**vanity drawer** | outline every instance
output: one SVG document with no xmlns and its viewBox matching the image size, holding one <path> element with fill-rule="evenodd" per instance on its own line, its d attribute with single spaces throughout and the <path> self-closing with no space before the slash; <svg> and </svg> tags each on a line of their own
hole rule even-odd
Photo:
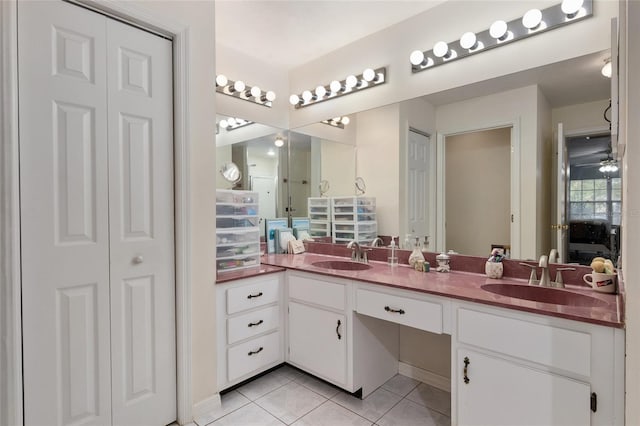
<svg viewBox="0 0 640 426">
<path fill-rule="evenodd" d="M 345 309 L 345 304 L 346 292 L 345 285 L 333 282 L 291 274 L 289 277 L 289 297 L 301 301 L 336 309 L 341 311 Z"/>
<path fill-rule="evenodd" d="M 485 348 L 496 352 L 586 376 L 590 376 L 591 368 L 591 334 L 566 329 L 546 324 L 541 324 L 494 314 L 459 308 L 458 313 L 458 329 L 457 334 L 459 342 Z"/>
<path fill-rule="evenodd" d="M 256 338 L 228 349 L 227 355 L 228 365 L 227 369 L 228 381 L 233 381 L 263 367 L 276 363 L 280 360 L 280 333 L 277 332 Z"/>
<path fill-rule="evenodd" d="M 237 342 L 278 328 L 280 324 L 280 307 L 276 305 L 247 313 L 227 320 L 227 336 L 228 344 L 232 344 Z"/>
<path fill-rule="evenodd" d="M 416 299 L 380 292 L 362 289 L 358 289 L 356 296 L 357 312 L 366 315 L 435 333 L 442 334 L 443 330 L 443 309 L 442 304 L 425 300 Z"/>
<path fill-rule="evenodd" d="M 232 288 L 228 289 L 226 293 L 227 299 L 227 313 L 232 314 L 253 308 L 263 306 L 269 304 L 278 302 L 280 297 L 279 286 L 279 278 L 275 276 L 271 277 L 260 277 L 260 280 L 251 283 L 244 286 Z"/>
</svg>

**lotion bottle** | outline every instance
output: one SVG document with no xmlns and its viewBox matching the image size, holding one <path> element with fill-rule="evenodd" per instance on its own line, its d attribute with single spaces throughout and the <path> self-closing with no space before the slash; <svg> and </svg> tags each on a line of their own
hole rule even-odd
<svg viewBox="0 0 640 426">
<path fill-rule="evenodd" d="M 391 266 L 397 266 L 398 264 L 398 259 L 396 249 L 395 237 L 392 237 L 392 239 L 389 248 L 388 264 Z"/>
</svg>

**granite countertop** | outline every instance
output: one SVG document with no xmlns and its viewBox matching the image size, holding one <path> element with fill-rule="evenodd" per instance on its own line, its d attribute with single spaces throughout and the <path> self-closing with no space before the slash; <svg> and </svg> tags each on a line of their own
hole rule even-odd
<svg viewBox="0 0 640 426">
<path fill-rule="evenodd" d="M 511 284 L 528 285 L 526 280 L 515 278 L 491 279 L 482 274 L 468 272 L 452 271 L 448 273 L 428 272 L 419 272 L 405 264 L 391 267 L 385 262 L 369 261 L 370 269 L 359 271 L 330 269 L 314 266 L 314 262 L 330 260 L 348 261 L 346 257 L 307 253 L 295 255 L 271 254 L 263 256 L 260 269 L 267 271 L 260 273 L 276 272 L 284 268 L 355 280 L 381 285 L 496 306 L 618 328 L 624 328 L 622 295 L 600 293 L 584 286 L 569 285 L 563 290 L 549 290 L 575 293 L 577 299 L 591 297 L 599 300 L 598 306 L 575 306 L 538 302 L 495 294 L 480 288 L 486 284 Z M 236 273 L 229 273 L 229 279 L 243 278 L 243 276 L 230 277 Z M 278 268 L 271 271 L 268 266 Z M 255 270 L 253 275 L 258 275 L 259 271 Z"/>
</svg>

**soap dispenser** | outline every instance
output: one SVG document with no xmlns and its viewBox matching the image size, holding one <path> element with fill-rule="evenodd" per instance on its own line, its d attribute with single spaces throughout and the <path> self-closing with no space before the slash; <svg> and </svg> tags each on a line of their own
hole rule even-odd
<svg viewBox="0 0 640 426">
<path fill-rule="evenodd" d="M 389 248 L 388 264 L 391 266 L 397 266 L 398 264 L 397 250 L 396 249 L 395 237 L 392 236 L 391 242 Z"/>
<path fill-rule="evenodd" d="M 420 246 L 419 238 L 417 236 L 415 239 L 415 244 L 412 252 L 409 257 L 409 265 L 415 268 L 415 264 L 419 261 L 425 262 L 424 261 L 425 259 L 423 254 L 422 253 Z"/>
</svg>

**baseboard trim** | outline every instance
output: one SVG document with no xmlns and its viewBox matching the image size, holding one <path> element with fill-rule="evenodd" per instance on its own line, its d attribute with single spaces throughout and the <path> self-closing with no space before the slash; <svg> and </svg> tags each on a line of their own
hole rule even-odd
<svg viewBox="0 0 640 426">
<path fill-rule="evenodd" d="M 448 392 L 451 392 L 451 382 L 450 378 L 438 375 L 432 372 L 401 362 L 399 362 L 399 374 L 409 377 Z"/>
<path fill-rule="evenodd" d="M 216 392 L 216 394 L 193 405 L 192 412 L 194 422 L 195 421 L 202 417 L 207 415 L 213 411 L 221 407 L 221 401 L 220 394 Z"/>
</svg>

